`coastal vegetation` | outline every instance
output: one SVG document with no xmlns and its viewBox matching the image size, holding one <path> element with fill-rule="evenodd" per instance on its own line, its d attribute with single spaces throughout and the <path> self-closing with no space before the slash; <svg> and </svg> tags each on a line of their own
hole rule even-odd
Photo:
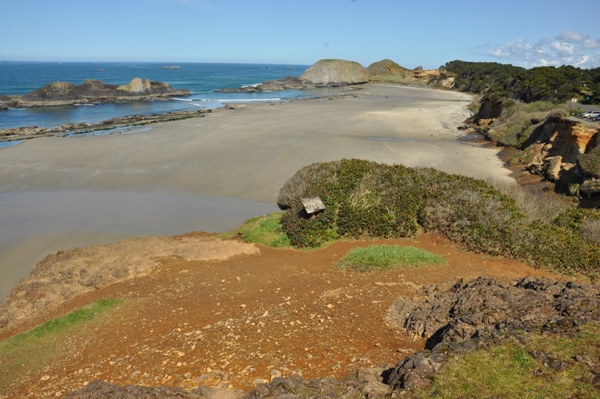
<svg viewBox="0 0 600 399">
<path fill-rule="evenodd" d="M 411 168 L 400 165 L 389 165 L 354 159 L 345 159 L 338 161 L 312 164 L 300 170 L 284 184 L 279 194 L 278 205 L 287 212 L 281 218 L 281 225 L 292 245 L 302 248 L 318 247 L 338 239 L 360 239 L 414 237 L 419 229 L 439 232 L 448 239 L 474 252 L 505 256 L 564 273 L 581 272 L 594 280 L 597 276 L 600 259 L 600 248 L 586 231 L 600 222 L 600 212 L 566 207 L 552 210 L 540 209 L 539 214 L 553 217 L 537 217 L 526 209 L 521 208 L 515 199 L 483 181 L 459 175 L 449 174 L 429 168 Z M 312 215 L 307 214 L 299 198 L 320 197 L 325 205 L 324 210 Z"/>
<path fill-rule="evenodd" d="M 413 396 L 420 399 L 431 398 L 443 398 L 492 397 L 501 393 L 501 398 L 564 398 L 568 397 L 597 398 L 598 390 L 591 382 L 595 377 L 590 367 L 590 359 L 597 359 L 600 354 L 600 325 L 596 323 L 586 323 L 570 337 L 542 334 L 524 334 L 519 342 L 501 345 L 485 349 L 480 349 L 463 356 L 455 356 L 432 377 L 432 387 L 413 390 Z M 547 353 L 555 363 L 554 367 L 546 367 L 531 355 L 541 351 Z M 584 359 L 578 363 L 573 359 Z"/>
<path fill-rule="evenodd" d="M 528 140 L 536 127 L 542 126 L 549 117 L 556 118 L 568 117 L 574 110 L 564 104 L 555 104 L 550 102 L 542 101 L 530 103 L 518 103 L 512 100 L 508 100 L 502 103 L 502 112 L 499 117 L 495 119 L 492 125 L 485 126 L 481 130 L 489 139 L 505 146 L 513 146 L 522 149 L 528 142 Z"/>
<path fill-rule="evenodd" d="M 238 230 L 239 234 L 244 241 L 263 245 L 271 247 L 290 247 L 290 242 L 288 237 L 282 230 L 280 222 L 283 212 L 277 212 L 263 216 L 247 220 Z"/>
<path fill-rule="evenodd" d="M 385 271 L 400 269 L 410 269 L 422 266 L 429 266 L 445 264 L 446 260 L 442 257 L 420 249 L 410 246 L 388 245 L 376 245 L 368 247 L 351 249 L 339 262 L 336 267 L 345 271 L 345 269 L 358 272 Z"/>
<path fill-rule="evenodd" d="M 583 103 L 600 104 L 600 68 L 584 69 L 568 65 L 559 67 L 547 66 L 536 67 L 528 69 L 511 65 L 491 62 L 469 62 L 456 60 L 447 63 L 440 69 L 447 75 L 455 77 L 454 87 L 461 91 L 480 94 L 488 98 L 497 100 L 511 99 L 529 103 L 538 101 L 559 102 L 564 102 L 574 98 Z"/>
</svg>

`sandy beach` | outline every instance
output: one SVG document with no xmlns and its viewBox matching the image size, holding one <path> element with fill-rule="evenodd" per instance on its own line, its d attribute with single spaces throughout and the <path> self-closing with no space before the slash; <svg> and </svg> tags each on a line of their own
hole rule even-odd
<svg viewBox="0 0 600 399">
<path fill-rule="evenodd" d="M 457 128 L 468 115 L 467 104 L 472 100 L 468 94 L 437 90 L 381 85 L 367 85 L 354 92 L 362 98 L 304 100 L 288 103 L 255 103 L 238 110 L 222 109 L 205 117 L 146 126 L 130 134 L 77 138 L 38 138 L 0 152 L 0 223 L 3 227 L 0 233 L 0 300 L 49 252 L 72 247 L 106 243 L 133 236 L 181 234 L 191 230 L 222 231 L 234 228 L 247 218 L 277 210 L 275 201 L 281 185 L 300 168 L 311 163 L 346 158 L 359 158 L 388 163 L 399 163 L 409 166 L 426 166 L 483 179 L 512 180 L 496 155 L 497 150 L 457 141 Z"/>
</svg>

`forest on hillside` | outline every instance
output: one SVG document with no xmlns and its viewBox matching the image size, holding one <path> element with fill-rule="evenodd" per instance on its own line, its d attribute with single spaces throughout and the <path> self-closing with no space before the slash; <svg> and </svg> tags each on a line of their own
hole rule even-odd
<svg viewBox="0 0 600 399">
<path fill-rule="evenodd" d="M 488 98 L 497 100 L 508 98 L 528 103 L 537 101 L 564 102 L 574 98 L 584 104 L 600 104 L 600 68 L 588 69 L 583 69 L 568 65 L 559 67 L 547 66 L 536 67 L 528 69 L 508 64 L 503 64 L 492 62 L 469 62 L 456 60 L 447 63 L 440 68 L 444 75 L 456 77 L 454 87 L 462 91 L 483 94 Z"/>
</svg>

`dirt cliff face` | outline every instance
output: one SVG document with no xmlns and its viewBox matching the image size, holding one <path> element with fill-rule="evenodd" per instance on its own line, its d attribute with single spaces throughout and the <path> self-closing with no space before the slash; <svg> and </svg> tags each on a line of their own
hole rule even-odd
<svg viewBox="0 0 600 399">
<path fill-rule="evenodd" d="M 596 136 L 600 129 L 596 125 L 579 123 L 574 121 L 561 118 L 549 118 L 544 124 L 536 128 L 526 143 L 526 146 L 536 143 L 540 143 L 551 144 L 547 156 L 552 157 L 561 155 L 563 162 L 575 163 L 579 155 L 589 152 L 596 146 Z"/>
<path fill-rule="evenodd" d="M 590 189 L 590 185 L 596 178 L 596 159 L 594 150 L 597 146 L 600 129 L 597 125 L 556 117 L 550 117 L 533 131 L 526 143 L 521 159 L 526 160 L 526 169 L 533 173 L 539 174 L 548 180 L 558 184 L 559 191 L 568 193 L 572 195 L 581 195 L 588 196 L 596 195 L 596 189 Z"/>
<path fill-rule="evenodd" d="M 335 86 L 362 83 L 369 82 L 369 74 L 365 68 L 357 62 L 336 59 L 334 60 L 320 60 L 304 72 L 304 74 L 299 78 L 303 81 L 307 81 L 319 86 Z"/>
</svg>

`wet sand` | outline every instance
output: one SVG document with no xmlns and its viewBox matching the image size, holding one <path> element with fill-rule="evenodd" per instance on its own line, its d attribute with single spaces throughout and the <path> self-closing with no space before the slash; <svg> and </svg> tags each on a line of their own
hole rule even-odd
<svg viewBox="0 0 600 399">
<path fill-rule="evenodd" d="M 25 277 L 45 254 L 59 249 L 111 242 L 132 236 L 177 234 L 193 230 L 221 231 L 236 227 L 245 219 L 274 210 L 278 190 L 298 169 L 311 163 L 346 158 L 359 158 L 388 163 L 400 163 L 410 166 L 426 166 L 483 179 L 510 180 L 495 150 L 457 140 L 457 127 L 465 119 L 471 96 L 448 91 L 380 85 L 369 85 L 356 92 L 363 98 L 301 101 L 275 104 L 252 104 L 248 108 L 236 110 L 222 109 L 205 117 L 148 126 L 137 133 L 80 138 L 37 138 L 11 148 L 0 149 L 0 224 L 2 228 L 0 239 L 0 299 L 4 298 L 20 278 Z"/>
</svg>

